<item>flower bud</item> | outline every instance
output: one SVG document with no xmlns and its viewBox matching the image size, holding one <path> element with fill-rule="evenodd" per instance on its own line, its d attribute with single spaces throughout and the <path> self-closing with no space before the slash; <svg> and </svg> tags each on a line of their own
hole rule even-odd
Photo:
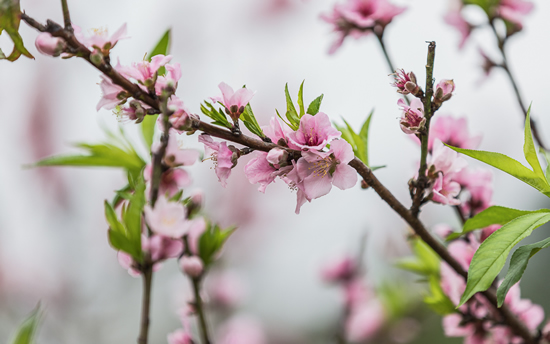
<svg viewBox="0 0 550 344">
<path fill-rule="evenodd" d="M 65 41 L 58 37 L 54 37 L 49 33 L 45 32 L 38 35 L 35 42 L 35 45 L 38 51 L 43 54 L 55 57 L 59 56 L 63 52 L 66 47 Z"/>
<path fill-rule="evenodd" d="M 204 269 L 204 265 L 202 261 L 199 257 L 195 256 L 184 256 L 179 261 L 181 269 L 189 276 L 194 278 L 199 277 L 202 273 Z"/>
<path fill-rule="evenodd" d="M 102 64 L 104 60 L 104 56 L 101 51 L 100 51 L 96 49 L 90 55 L 90 59 L 93 64 L 97 66 L 101 65 Z"/>
<path fill-rule="evenodd" d="M 455 85 L 453 80 L 449 80 L 445 79 L 439 82 L 436 87 L 434 95 L 434 103 L 441 105 L 441 103 L 450 99 L 455 88 Z"/>
<path fill-rule="evenodd" d="M 278 167 L 283 167 L 287 165 L 288 156 L 289 156 L 287 151 L 278 148 L 274 148 L 269 151 L 269 152 L 266 159 L 270 164 L 280 166 Z"/>
</svg>

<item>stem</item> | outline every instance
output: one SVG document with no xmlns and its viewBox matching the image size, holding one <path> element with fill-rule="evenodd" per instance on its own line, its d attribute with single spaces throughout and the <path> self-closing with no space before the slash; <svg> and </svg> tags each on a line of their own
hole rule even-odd
<svg viewBox="0 0 550 344">
<path fill-rule="evenodd" d="M 148 333 L 150 321 L 149 315 L 150 311 L 151 295 L 152 277 L 153 275 L 152 264 L 150 261 L 150 257 L 146 256 L 142 271 L 143 287 L 142 308 L 139 337 L 138 336 L 137 343 L 140 344 L 147 344 L 148 340 Z"/>
<path fill-rule="evenodd" d="M 189 276 L 192 283 L 193 290 L 194 296 L 194 305 L 196 313 L 198 317 L 199 324 L 199 328 L 202 344 L 211 344 L 209 337 L 208 328 L 206 322 L 206 318 L 204 314 L 203 302 L 200 294 L 202 278 L 202 274 L 197 277 L 193 277 Z M 184 247 L 184 255 L 190 256 L 191 254 L 189 243 L 187 235 L 183 237 Z"/>
<path fill-rule="evenodd" d="M 502 68 L 506 73 L 512 85 L 516 98 L 517 102 L 520 107 L 525 119 L 527 118 L 528 109 L 523 101 L 518 85 L 512 73 L 508 64 L 505 49 L 506 39 L 501 38 L 497 31 L 493 21 L 490 21 L 490 25 L 495 36 L 498 42 L 498 46 L 502 56 L 503 62 L 498 66 Z M 530 119 L 530 124 L 533 136 L 538 145 L 545 150 L 547 149 L 542 140 L 535 122 L 531 116 Z"/>
<path fill-rule="evenodd" d="M 398 215 L 402 217 L 420 238 L 427 244 L 448 264 L 460 275 L 467 279 L 467 273 L 458 262 L 454 259 L 443 245 L 429 233 L 420 220 L 402 204 L 393 195 L 376 177 L 370 168 L 357 158 L 354 158 L 349 164 L 364 180 Z M 64 38 L 70 47 L 81 52 L 78 56 L 85 59 L 113 80 L 113 82 L 122 87 L 136 99 L 140 100 L 155 109 L 160 111 L 159 102 L 141 91 L 138 85 L 134 84 L 115 71 L 107 62 L 97 65 L 93 64 L 89 58 L 90 53 L 88 49 L 78 42 L 72 33 L 62 30 L 58 24 L 49 21 L 46 27 L 40 25 L 34 20 L 23 13 L 21 18 L 30 25 L 41 31 L 54 32 L 54 36 Z M 210 135 L 244 145 L 253 149 L 267 152 L 273 148 L 277 148 L 287 150 L 293 159 L 298 159 L 302 153 L 276 144 L 270 143 L 241 134 L 237 135 L 226 129 L 203 122 L 199 120 L 194 120 L 193 128 L 204 132 Z M 538 342 L 526 326 L 504 305 L 497 309 L 497 300 L 494 288 L 481 293 L 502 316 L 504 321 L 515 334 L 523 338 L 526 344 L 533 344 Z M 201 304 L 198 308 L 202 314 L 202 302 L 198 293 L 197 301 Z M 199 284 L 194 284 L 194 288 L 198 290 Z M 206 340 L 205 344 L 210 343 Z"/>
<path fill-rule="evenodd" d="M 433 115 L 432 103 L 433 89 L 433 73 L 435 57 L 435 51 L 436 45 L 433 41 L 429 42 L 426 69 L 426 91 L 422 100 L 424 107 L 424 115 L 426 119 L 425 125 L 423 130 L 420 134 L 421 144 L 421 158 L 418 177 L 414 184 L 415 188 L 415 191 L 411 208 L 411 212 L 413 216 L 418 217 L 425 190 L 428 184 L 428 179 L 426 175 L 427 167 L 427 161 L 429 136 L 430 122 Z"/>
<path fill-rule="evenodd" d="M 160 148 L 155 152 L 153 152 L 152 163 L 153 164 L 152 171 L 152 176 L 150 196 L 150 201 L 153 208 L 158 197 L 163 170 L 163 164 L 162 162 L 164 158 L 169 139 L 169 130 L 171 126 L 169 120 L 170 114 L 167 108 L 167 104 L 169 97 L 168 93 L 165 95 L 163 94 L 160 105 L 160 107 L 163 125 L 164 130 L 160 140 L 161 144 Z"/>
<path fill-rule="evenodd" d="M 68 7 L 67 0 L 61 0 L 63 14 L 65 30 L 70 30 L 68 31 L 73 32 L 73 30 L 70 17 L 70 13 Z"/>
<path fill-rule="evenodd" d="M 387 63 L 390 70 L 390 73 L 395 73 L 396 71 L 386 48 L 385 44 L 383 40 L 383 33 L 377 33 L 373 31 L 378 40 L 379 43 L 386 60 Z M 408 105 L 410 105 L 410 101 L 408 97 L 404 94 L 403 97 Z"/>
</svg>

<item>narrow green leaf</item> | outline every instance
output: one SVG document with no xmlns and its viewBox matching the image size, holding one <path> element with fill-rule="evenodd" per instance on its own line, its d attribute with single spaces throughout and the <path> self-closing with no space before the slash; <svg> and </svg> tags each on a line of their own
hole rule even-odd
<svg viewBox="0 0 550 344">
<path fill-rule="evenodd" d="M 285 86 L 285 92 L 287 107 L 286 116 L 290 123 L 294 126 L 298 127 L 300 122 L 300 117 L 299 117 L 292 100 L 288 89 L 288 82 Z"/>
<path fill-rule="evenodd" d="M 137 251 L 135 245 L 131 242 L 129 238 L 122 233 L 115 231 L 111 229 L 108 232 L 109 240 L 110 244 L 117 250 L 122 251 L 130 255 L 136 260 L 136 257 L 140 257 L 137 261 L 141 261 L 141 255 L 141 250 Z"/>
<path fill-rule="evenodd" d="M 455 306 L 449 298 L 444 292 L 441 286 L 440 280 L 439 276 L 435 275 L 431 275 L 429 278 L 429 282 L 430 294 L 424 297 L 424 302 L 433 310 L 438 314 L 442 316 L 455 313 L 456 311 Z"/>
<path fill-rule="evenodd" d="M 541 147 L 539 148 L 539 152 L 543 154 L 545 158 L 547 164 L 545 177 L 548 183 L 549 182 L 550 184 L 550 153 L 546 151 Z"/>
<path fill-rule="evenodd" d="M 517 161 L 503 154 L 491 152 L 465 149 L 454 147 L 447 145 L 449 148 L 483 162 L 503 171 L 517 178 L 531 186 L 547 196 L 550 197 L 550 186 L 546 180 Z"/>
<path fill-rule="evenodd" d="M 0 35 L 5 30 L 10 37 L 14 45 L 13 49 L 10 55 L 6 57 L 4 53 L 0 54 L 1 59 L 6 59 L 12 62 L 18 59 L 22 54 L 29 58 L 34 59 L 33 55 L 25 48 L 22 38 L 19 33 L 19 29 L 21 17 L 20 3 L 19 0 L 0 0 Z"/>
<path fill-rule="evenodd" d="M 123 219 L 126 230 L 126 235 L 130 243 L 133 247 L 132 250 L 136 255 L 132 254 L 135 260 L 141 261 L 142 257 L 141 243 L 142 221 L 142 213 L 146 202 L 145 197 L 145 183 L 142 177 L 136 182 L 135 190 L 130 199 L 129 199 L 127 211 L 123 214 Z"/>
<path fill-rule="evenodd" d="M 214 124 L 228 128 L 232 128 L 232 125 L 228 122 L 227 118 L 223 112 L 216 110 L 213 105 L 208 102 L 204 102 L 204 106 L 203 104 L 200 105 L 201 111 L 202 113 L 208 117 L 209 117 L 214 120 L 213 124 Z"/>
<path fill-rule="evenodd" d="M 32 312 L 24 321 L 19 327 L 13 339 L 12 344 L 32 344 L 36 342 L 34 340 L 37 329 L 40 322 L 41 315 L 40 308 L 40 304 L 38 304 Z"/>
<path fill-rule="evenodd" d="M 160 55 L 168 55 L 169 53 L 171 42 L 171 29 L 168 29 L 163 35 L 151 52 L 147 56 L 147 60 L 150 61 L 153 56 Z M 164 75 L 166 70 L 165 71 L 165 67 L 160 67 L 158 70 L 158 75 Z"/>
<path fill-rule="evenodd" d="M 287 126 L 295 131 L 299 128 L 299 126 L 295 126 L 292 124 L 286 121 L 280 114 L 276 108 L 277 117 L 278 116 Z"/>
<path fill-rule="evenodd" d="M 453 240 L 476 229 L 486 228 L 491 225 L 498 224 L 503 225 L 521 216 L 534 213 L 550 213 L 550 209 L 543 209 L 532 211 L 519 210 L 500 206 L 491 206 L 466 221 L 463 227 L 462 233 L 453 233 L 447 237 L 447 241 Z"/>
<path fill-rule="evenodd" d="M 244 112 L 241 114 L 240 118 L 248 129 L 254 134 L 261 138 L 265 138 L 265 133 L 264 135 L 263 131 L 258 123 L 252 110 L 250 104 L 246 104 Z"/>
<path fill-rule="evenodd" d="M 324 96 L 322 93 L 321 95 L 312 101 L 309 105 L 307 110 L 307 114 L 309 114 L 313 116 L 317 114 L 319 112 L 320 108 Z"/>
<path fill-rule="evenodd" d="M 364 145 L 365 159 L 364 163 L 368 166 L 369 166 L 368 157 L 368 144 L 369 130 L 371 121 L 374 111 L 372 109 L 369 115 L 363 125 L 359 133 L 360 138 L 361 137 L 363 145 Z"/>
<path fill-rule="evenodd" d="M 505 277 L 497 291 L 498 307 L 501 307 L 510 288 L 520 280 L 526 268 L 531 257 L 532 257 L 542 249 L 550 247 L 550 238 L 532 244 L 519 247 L 514 253 L 510 261 L 510 266 Z"/>
<path fill-rule="evenodd" d="M 538 158 L 537 153 L 533 140 L 531 131 L 530 120 L 530 115 L 531 107 L 530 105 L 526 115 L 525 128 L 525 134 L 524 132 L 525 140 L 524 145 L 523 150 L 524 148 L 524 154 L 527 161 L 533 169 L 536 175 L 538 175 L 540 179 L 547 180 L 542 169 Z"/>
<path fill-rule="evenodd" d="M 303 87 L 305 80 L 301 83 L 298 95 L 298 103 L 300 111 L 299 116 L 300 118 L 304 116 L 305 112 L 303 98 Z"/>
<path fill-rule="evenodd" d="M 346 120 L 342 118 L 346 125 L 348 130 L 349 135 L 352 137 L 353 141 L 352 147 L 356 156 L 368 166 L 368 159 L 366 151 L 365 152 L 366 145 L 363 141 L 363 139 L 357 134 L 356 134 L 351 126 Z"/>
<path fill-rule="evenodd" d="M 201 236 L 199 240 L 199 255 L 205 266 L 206 267 L 213 263 L 218 253 L 222 248 L 224 244 L 228 238 L 236 229 L 235 227 L 231 227 L 222 231 L 218 225 L 208 224 L 207 229 Z"/>
<path fill-rule="evenodd" d="M 511 249 L 523 239 L 531 234 L 533 230 L 544 224 L 550 220 L 550 214 L 546 213 L 532 213 L 517 218 L 509 222 L 504 225 L 485 240 L 480 246 L 474 255 L 469 268 L 466 288 L 464 293 L 458 306 L 462 305 L 470 299 L 475 293 L 487 290 L 492 284 L 494 280 L 501 270 Z"/>
<path fill-rule="evenodd" d="M 437 275 L 439 274 L 440 258 L 423 240 L 417 238 L 412 241 L 412 248 L 414 253 L 414 257 L 405 258 L 397 262 L 397 266 L 402 269 L 414 272 L 423 276 Z"/>
<path fill-rule="evenodd" d="M 159 115 L 147 115 L 141 123 L 141 128 L 142 136 L 146 145 L 147 146 L 149 151 L 151 151 L 151 147 L 153 142 L 154 134 L 157 121 Z"/>
<path fill-rule="evenodd" d="M 121 234 L 126 235 L 126 230 L 122 224 L 123 223 L 120 223 L 114 210 L 110 203 L 106 200 L 104 201 L 105 215 L 106 219 L 111 229 L 112 230 L 116 232 Z"/>
</svg>

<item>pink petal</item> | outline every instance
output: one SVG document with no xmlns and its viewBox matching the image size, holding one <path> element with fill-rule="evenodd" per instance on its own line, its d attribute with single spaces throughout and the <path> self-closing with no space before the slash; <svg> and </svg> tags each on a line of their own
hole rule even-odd
<svg viewBox="0 0 550 344">
<path fill-rule="evenodd" d="M 336 168 L 336 170 L 333 175 L 332 184 L 342 190 L 351 188 L 356 185 L 358 179 L 356 170 L 350 166 L 346 164 L 339 164 Z"/>
</svg>

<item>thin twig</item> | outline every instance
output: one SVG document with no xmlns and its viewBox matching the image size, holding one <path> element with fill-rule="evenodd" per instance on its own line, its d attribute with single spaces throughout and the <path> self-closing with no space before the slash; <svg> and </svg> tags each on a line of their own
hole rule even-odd
<svg viewBox="0 0 550 344">
<path fill-rule="evenodd" d="M 365 181 L 397 214 L 401 216 L 422 240 L 427 244 L 448 264 L 460 275 L 467 279 L 467 273 L 458 262 L 454 259 L 443 245 L 429 233 L 420 220 L 415 216 L 403 205 L 395 197 L 376 177 L 370 168 L 356 157 L 349 164 Z M 79 43 L 71 33 L 62 30 L 54 35 L 65 38 L 68 44 L 82 52 L 79 56 L 85 59 L 113 80 L 113 82 L 122 87 L 135 98 L 160 111 L 159 102 L 141 91 L 138 85 L 134 84 L 112 69 L 110 65 L 106 63 L 96 65 L 91 62 L 89 58 L 90 53 L 88 49 Z M 228 130 L 197 120 L 193 124 L 194 129 L 202 131 L 213 136 L 241 144 L 256 150 L 267 152 L 273 148 L 286 149 L 295 160 L 301 155 L 301 151 L 294 151 L 289 148 L 270 143 L 241 134 L 237 135 Z M 529 330 L 510 310 L 506 305 L 497 309 L 497 300 L 495 290 L 492 288 L 482 293 L 502 316 L 504 321 L 515 334 L 523 338 L 526 344 L 536 344 L 536 340 Z M 30 25 L 40 30 L 38 26 L 34 26 L 35 21 L 23 14 L 22 19 Z M 56 24 L 51 21 L 48 26 Z"/>
<path fill-rule="evenodd" d="M 61 0 L 62 6 L 63 15 L 64 21 L 65 30 L 70 30 L 68 31 L 73 32 L 73 28 L 71 23 L 70 14 L 68 6 L 67 0 Z"/>
<path fill-rule="evenodd" d="M 426 91 L 422 100 L 424 108 L 424 116 L 426 120 L 424 127 L 420 134 L 421 144 L 421 160 L 417 180 L 413 183 L 415 191 L 411 208 L 411 213 L 417 218 L 424 196 L 424 191 L 427 187 L 428 183 L 428 179 L 426 175 L 430 123 L 433 112 L 432 106 L 433 86 L 433 73 L 435 57 L 435 51 L 436 45 L 433 41 L 429 42 L 428 49 L 426 69 Z"/>
<path fill-rule="evenodd" d="M 507 40 L 502 38 L 498 33 L 495 26 L 494 21 L 490 21 L 490 25 L 498 43 L 498 46 L 502 56 L 502 63 L 495 66 L 501 67 L 506 73 L 512 85 L 516 98 L 517 102 L 520 107 L 525 119 L 527 118 L 528 109 L 525 104 L 522 97 L 520 92 L 519 87 L 512 73 L 508 64 L 505 48 Z M 536 124 L 532 116 L 530 116 L 530 124 L 533 136 L 538 145 L 545 150 L 547 149 L 542 140 L 540 135 Z"/>
<path fill-rule="evenodd" d="M 137 344 L 148 344 L 148 336 L 150 321 L 150 313 L 152 278 L 153 274 L 152 265 L 153 265 L 150 260 L 150 256 L 146 255 L 145 260 L 141 267 L 143 284 L 142 306 L 141 311 L 140 329 L 139 336 L 137 340 Z"/>
<path fill-rule="evenodd" d="M 377 38 L 381 48 L 386 60 L 388 66 L 390 70 L 390 73 L 396 73 L 397 71 L 394 67 L 393 63 L 392 62 L 383 40 L 383 30 L 382 33 L 380 33 L 374 32 Z M 406 95 L 402 95 L 408 105 L 410 105 L 410 101 L 408 97 Z"/>
</svg>

